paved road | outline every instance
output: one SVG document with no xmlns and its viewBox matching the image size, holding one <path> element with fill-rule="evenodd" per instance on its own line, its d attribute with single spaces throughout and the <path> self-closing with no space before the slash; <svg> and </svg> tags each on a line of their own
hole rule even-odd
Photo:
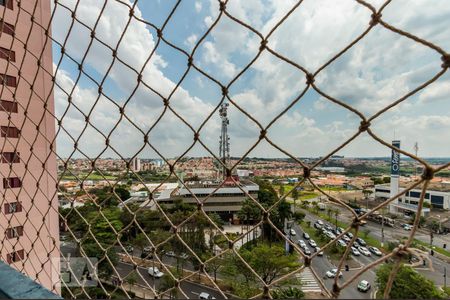
<svg viewBox="0 0 450 300">
<path fill-rule="evenodd" d="M 341 292 L 339 298 L 344 299 L 364 299 L 371 295 L 357 291 L 357 285 L 360 281 L 364 279 L 369 281 L 373 285 L 375 278 L 375 273 L 371 270 L 370 270 L 360 276 L 351 284 L 342 291 Z M 326 287 L 331 291 L 335 279 L 326 278 L 325 273 L 329 270 L 337 267 L 328 259 L 327 254 L 321 257 L 317 256 L 312 260 L 311 267 L 316 272 L 318 276 L 323 276 L 322 279 Z M 341 285 L 354 274 L 359 270 L 351 270 L 347 272 L 344 270 L 342 270 L 343 278 L 338 280 Z M 293 228 L 296 232 L 295 240 L 302 239 L 303 231 L 298 224 L 294 224 Z M 375 260 L 371 257 L 362 257 L 357 258 L 353 258 L 357 261 L 362 265 L 364 265 Z M 312 221 L 312 223 L 317 219 L 313 217 L 308 215 L 307 215 L 306 219 Z M 369 292 L 370 294 L 373 290 Z"/>
<path fill-rule="evenodd" d="M 206 292 L 208 293 L 217 299 L 225 299 L 220 293 L 220 292 L 212 288 L 189 282 L 184 281 L 180 283 L 180 288 L 185 292 L 189 299 L 198 299 L 198 295 L 202 292 Z M 146 287 L 154 289 L 158 289 L 161 283 L 161 279 L 156 279 L 151 276 L 147 273 L 147 268 L 143 267 L 138 267 L 137 271 L 139 275 L 137 277 L 137 284 Z M 124 277 L 128 274 L 133 271 L 133 265 L 124 262 L 120 262 L 116 265 L 116 269 L 121 277 Z M 176 297 L 179 298 L 184 296 L 181 293 Z"/>
</svg>

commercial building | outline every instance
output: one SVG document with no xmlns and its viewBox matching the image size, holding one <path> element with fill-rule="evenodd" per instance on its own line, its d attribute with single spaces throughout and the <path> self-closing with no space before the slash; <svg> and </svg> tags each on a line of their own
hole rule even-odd
<svg viewBox="0 0 450 300">
<path fill-rule="evenodd" d="M 19 1 L 3 0 L 0 4 L 1 23 L 0 28 L 0 141 L 1 145 L 0 150 L 0 259 L 51 290 L 59 292 L 59 253 L 58 201 L 56 191 L 56 173 L 55 144 L 51 144 L 55 136 L 54 104 L 52 84 L 53 67 L 51 41 L 48 37 L 51 32 L 45 30 L 49 25 L 51 14 L 50 0 L 20 1 L 20 9 L 18 5 Z M 26 12 L 33 12 L 33 18 Z"/>
<path fill-rule="evenodd" d="M 425 194 L 425 202 L 430 204 L 433 208 L 446 209 L 446 210 L 450 209 L 450 184 L 442 183 L 430 183 Z M 399 199 L 396 202 L 391 204 L 396 213 L 415 212 L 417 211 L 417 207 L 421 194 L 421 188 L 418 187 L 397 198 Z M 375 197 L 385 199 L 389 199 L 391 195 L 391 188 L 389 184 L 375 185 Z M 406 184 L 400 183 L 398 191 L 401 192 L 408 186 Z M 429 208 L 424 207 L 422 215 L 426 215 L 430 212 Z"/>
<path fill-rule="evenodd" d="M 185 183 L 189 190 L 186 187 L 182 186 L 175 189 L 169 193 L 162 194 L 156 199 L 159 204 L 170 206 L 174 204 L 174 202 L 180 200 L 187 204 L 198 204 L 197 199 L 204 202 L 203 207 L 206 212 L 216 212 L 223 220 L 235 223 L 238 222 L 237 212 L 241 210 L 243 201 L 244 202 L 248 197 L 247 193 L 257 200 L 259 188 L 258 185 L 248 180 L 240 180 L 238 176 L 234 176 L 234 180 L 237 181 L 237 184 L 230 179 L 226 180 L 224 185 L 220 187 L 220 182 L 209 181 L 193 182 L 187 182 Z"/>
</svg>

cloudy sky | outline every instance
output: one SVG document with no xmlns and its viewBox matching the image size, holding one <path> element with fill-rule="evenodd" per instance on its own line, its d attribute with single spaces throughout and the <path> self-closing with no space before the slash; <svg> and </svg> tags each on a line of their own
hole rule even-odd
<svg viewBox="0 0 450 300">
<path fill-rule="evenodd" d="M 54 45 L 54 63 L 59 87 L 55 90 L 56 112 L 63 121 L 58 137 L 58 151 L 61 157 L 110 156 L 157 158 L 156 152 L 144 143 L 144 135 L 149 131 L 150 144 L 166 158 L 183 154 L 193 142 L 193 131 L 179 118 L 181 117 L 196 130 L 202 125 L 199 137 L 212 152 L 217 153 L 220 124 L 218 113 L 212 114 L 222 97 L 220 84 L 227 85 L 233 81 L 228 96 L 264 128 L 299 96 L 306 87 L 305 73 L 265 50 L 244 73 L 238 75 L 258 55 L 261 37 L 224 14 L 219 18 L 218 0 L 183 0 L 175 9 L 176 0 L 139 0 L 130 19 L 132 0 L 60 0 L 56 7 L 53 34 L 55 40 L 65 45 L 66 55 L 61 55 L 60 46 Z M 359 42 L 317 75 L 315 83 L 323 92 L 355 108 L 369 117 L 441 72 L 441 55 L 435 51 L 377 25 Z M 268 46 L 277 53 L 313 73 L 368 28 L 372 12 L 352 0 L 306 0 L 268 37 Z M 374 120 L 371 129 L 384 140 L 401 139 L 404 150 L 412 152 L 414 143 L 418 141 L 420 157 L 450 157 L 450 71 L 446 73 L 430 86 Z M 323 156 L 357 132 L 360 120 L 356 114 L 326 99 L 310 88 L 303 97 L 269 128 L 268 137 L 281 148 L 295 156 Z M 395 0 L 384 9 L 382 17 L 385 22 L 434 43 L 446 51 L 450 52 L 450 7 L 447 0 Z M 298 2 L 290 0 L 230 0 L 226 9 L 229 14 L 247 24 L 266 37 L 274 27 Z M 231 156 L 241 156 L 259 139 L 260 126 L 234 106 L 229 105 Z M 347 157 L 389 156 L 389 149 L 363 134 L 338 153 Z M 190 54 L 195 47 L 194 62 L 199 69 L 214 78 L 215 82 L 193 68 L 182 78 L 188 68 L 186 55 L 158 39 L 155 28 L 162 28 L 163 37 L 173 45 Z M 281 157 L 286 155 L 263 140 L 248 156 Z M 209 155 L 204 147 L 197 143 L 186 155 L 190 156 Z M 162 97 L 170 97 L 170 105 L 174 112 L 164 108 Z M 384 1 L 368 1 L 378 9 Z M 78 140 L 79 151 L 74 151 L 74 142 L 70 136 Z M 72 22 L 71 11 L 76 13 L 78 21 Z M 97 40 L 92 40 L 91 32 L 94 27 Z M 78 66 L 82 61 L 84 74 L 80 74 Z M 142 82 L 138 84 L 138 73 L 142 73 Z M 110 147 L 105 146 L 106 136 L 110 141 Z M 90 115 L 88 127 L 84 115 Z M 126 117 L 119 116 L 122 107 Z M 116 59 L 111 49 L 117 49 Z M 103 86 L 100 96 L 98 84 Z M 209 28 L 215 24 L 214 28 L 207 34 Z"/>
</svg>

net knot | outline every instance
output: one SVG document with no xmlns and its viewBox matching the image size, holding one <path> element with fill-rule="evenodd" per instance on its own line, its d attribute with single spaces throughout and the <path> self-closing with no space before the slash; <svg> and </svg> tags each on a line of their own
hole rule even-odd
<svg viewBox="0 0 450 300">
<path fill-rule="evenodd" d="M 265 49 L 266 49 L 266 48 L 268 41 L 264 39 L 262 39 L 260 45 L 259 50 L 262 51 Z"/>
<path fill-rule="evenodd" d="M 370 127 L 371 123 L 365 120 L 361 121 L 359 128 L 359 131 L 361 132 L 368 131 L 366 130 Z"/>
<path fill-rule="evenodd" d="M 431 167 L 427 166 L 424 169 L 422 174 L 421 177 L 424 180 L 429 180 L 433 179 L 434 175 L 434 171 Z"/>
<path fill-rule="evenodd" d="M 304 168 L 303 166 L 303 177 L 305 178 L 309 178 L 310 176 L 310 172 L 311 172 L 310 168 L 305 166 Z"/>
<path fill-rule="evenodd" d="M 187 64 L 189 67 L 192 66 L 193 62 L 193 59 L 191 55 L 188 59 L 188 64 Z"/>
<path fill-rule="evenodd" d="M 306 76 L 306 84 L 309 85 L 313 84 L 315 80 L 314 75 L 311 73 L 307 73 Z"/>
<path fill-rule="evenodd" d="M 260 131 L 259 139 L 261 140 L 262 139 L 266 136 L 267 131 L 264 129 Z"/>
<path fill-rule="evenodd" d="M 371 15 L 371 19 L 370 24 L 372 26 L 378 25 L 377 24 L 380 22 L 382 15 L 381 13 L 374 13 Z"/>
<path fill-rule="evenodd" d="M 228 90 L 227 87 L 223 86 L 222 86 L 221 90 L 222 88 L 222 95 L 225 96 L 228 94 Z"/>
<path fill-rule="evenodd" d="M 199 138 L 199 134 L 200 133 L 196 132 L 194 134 L 194 141 L 197 141 Z"/>
<path fill-rule="evenodd" d="M 158 38 L 162 38 L 163 34 L 161 29 L 157 29 L 157 36 Z"/>
<path fill-rule="evenodd" d="M 446 54 L 442 56 L 441 59 L 443 61 L 442 68 L 450 68 L 450 54 Z"/>
<path fill-rule="evenodd" d="M 223 12 L 224 11 L 226 10 L 226 3 L 221 1 L 219 2 L 220 4 L 219 10 Z"/>
</svg>

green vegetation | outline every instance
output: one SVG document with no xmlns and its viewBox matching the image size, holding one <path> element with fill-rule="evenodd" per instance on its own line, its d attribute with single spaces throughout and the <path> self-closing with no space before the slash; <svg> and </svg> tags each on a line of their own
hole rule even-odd
<svg viewBox="0 0 450 300">
<path fill-rule="evenodd" d="M 275 299 L 303 299 L 305 295 L 303 291 L 299 288 L 294 287 L 290 287 L 285 289 L 281 288 L 276 289 L 271 292 L 272 298 Z"/>
<path fill-rule="evenodd" d="M 434 251 L 439 253 L 448 257 L 450 257 L 450 252 L 442 248 L 435 246 L 433 246 L 433 249 Z M 430 249 L 430 247 L 429 243 L 424 242 L 416 239 L 414 239 L 414 243 L 418 243 L 417 244 L 427 248 Z"/>
<path fill-rule="evenodd" d="M 436 287 L 432 281 L 427 279 L 410 267 L 402 264 L 399 269 L 395 277 L 389 296 L 392 299 L 440 299 L 444 298 L 443 293 Z M 382 298 L 390 274 L 393 268 L 393 264 L 383 264 L 377 269 L 376 276 L 376 282 L 378 289 L 377 298 Z"/>
</svg>

